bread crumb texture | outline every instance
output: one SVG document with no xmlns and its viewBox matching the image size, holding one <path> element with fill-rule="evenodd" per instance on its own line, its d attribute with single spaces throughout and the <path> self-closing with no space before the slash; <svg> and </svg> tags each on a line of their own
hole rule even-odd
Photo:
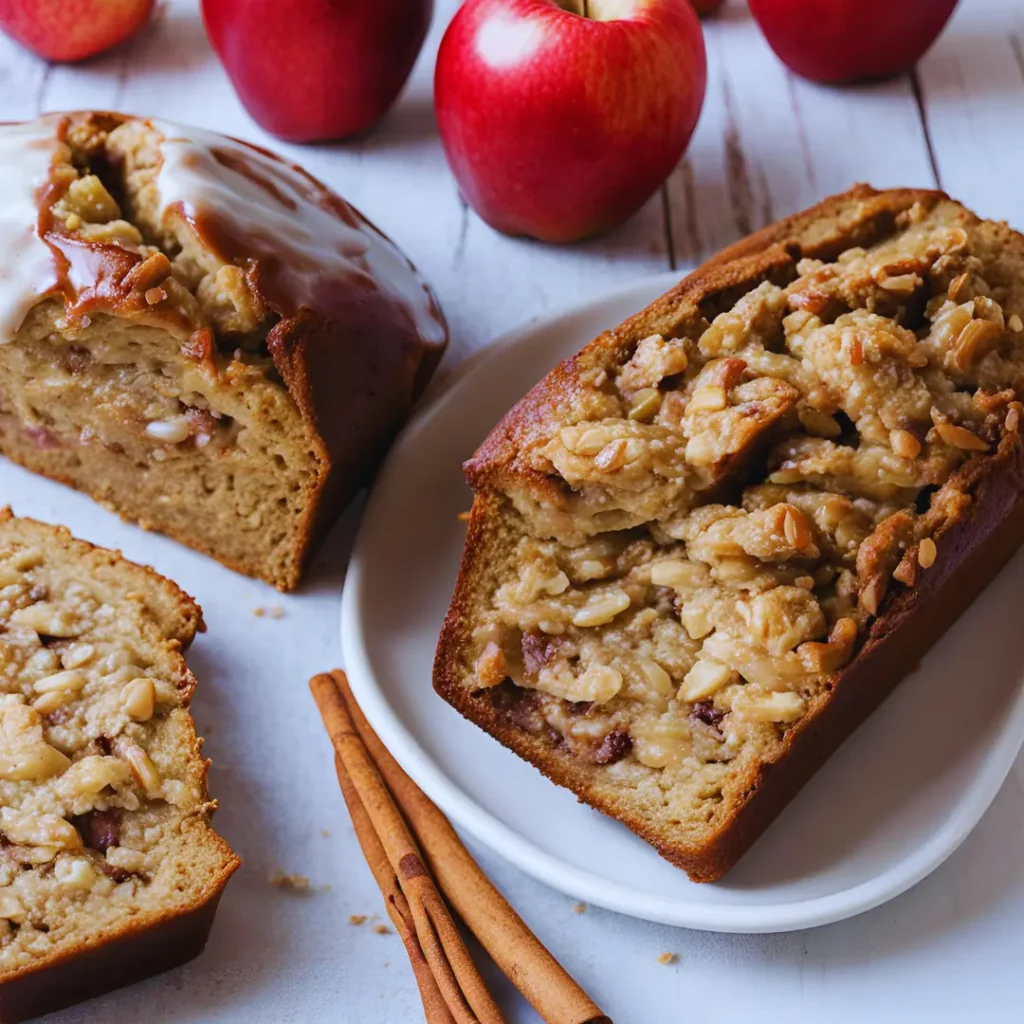
<svg viewBox="0 0 1024 1024">
<path fill-rule="evenodd" d="M 65 531 L 0 513 L 0 976 L 78 952 L 193 909 L 218 893 L 238 861 L 210 827 L 205 764 L 187 708 L 195 683 L 180 653 L 201 623 L 198 607 L 170 582 L 111 553 L 72 539 Z"/>
<path fill-rule="evenodd" d="M 884 216 L 880 197 L 848 202 L 832 228 L 840 237 L 871 233 L 868 244 L 785 261 L 753 283 L 674 308 L 670 297 L 646 317 L 644 334 L 629 325 L 602 337 L 557 371 L 506 422 L 503 450 L 489 442 L 467 467 L 494 542 L 470 528 L 470 544 L 496 544 L 460 611 L 462 708 L 484 700 L 501 728 L 531 735 L 585 766 L 595 788 L 687 843 L 709 835 L 743 799 L 757 767 L 778 757 L 788 731 L 829 698 L 830 678 L 854 657 L 889 594 L 916 584 L 942 558 L 942 534 L 968 501 L 954 475 L 971 457 L 994 451 L 1004 436 L 1018 430 L 1024 369 L 1024 239 L 935 193 Z"/>
<path fill-rule="evenodd" d="M 7 250 L 40 260 L 39 279 L 25 280 L 0 256 L 0 451 L 31 469 L 75 486 L 147 528 L 160 530 L 234 568 L 289 590 L 298 583 L 319 517 L 337 514 L 345 485 L 354 489 L 405 413 L 419 366 L 427 377 L 445 342 L 444 325 L 429 292 L 401 254 L 350 207 L 299 169 L 220 135 L 117 114 L 50 115 L 25 126 L 0 126 L 0 148 L 14 167 L 52 150 L 47 182 L 21 181 L 20 200 L 0 233 Z M 363 389 L 358 432 L 345 422 L 346 383 Z M 359 350 L 370 333 L 376 354 L 369 363 Z M 319 407 L 325 389 L 337 407 Z M 377 323 L 378 331 L 356 321 L 362 316 Z M 391 269 L 375 272 L 378 257 Z"/>
</svg>

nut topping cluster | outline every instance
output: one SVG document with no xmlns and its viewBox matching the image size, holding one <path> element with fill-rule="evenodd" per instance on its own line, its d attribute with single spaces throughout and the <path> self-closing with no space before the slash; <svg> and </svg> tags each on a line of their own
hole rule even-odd
<svg viewBox="0 0 1024 1024">
<path fill-rule="evenodd" d="M 523 728 L 550 731 L 576 755 L 640 784 L 642 768 L 662 769 L 662 789 L 680 786 L 712 815 L 730 762 L 754 759 L 827 695 L 830 677 L 849 662 L 892 591 L 915 584 L 942 559 L 942 528 L 962 496 L 947 485 L 959 467 L 1019 429 L 1024 385 L 1024 297 L 1005 275 L 990 228 L 949 201 L 902 214 L 893 234 L 872 248 L 851 248 L 832 261 L 801 259 L 790 281 L 766 281 L 683 337 L 644 337 L 614 368 L 580 374 L 583 392 L 561 411 L 561 420 L 526 456 L 539 478 L 557 483 L 562 499 L 539 497 L 527 487 L 507 493 L 525 522 L 514 575 L 497 587 L 487 619 L 477 629 L 476 686 L 501 690 Z"/>
</svg>

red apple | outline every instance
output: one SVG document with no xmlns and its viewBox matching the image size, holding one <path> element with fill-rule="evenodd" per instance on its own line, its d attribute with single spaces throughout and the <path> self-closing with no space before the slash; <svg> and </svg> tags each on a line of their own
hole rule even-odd
<svg viewBox="0 0 1024 1024">
<path fill-rule="evenodd" d="M 700 24 L 688 0 L 589 0 L 586 15 L 559 6 L 554 0 L 467 0 L 455 15 L 441 42 L 435 73 L 435 105 L 442 144 L 462 194 L 484 220 L 500 231 L 552 241 L 572 241 L 608 228 L 639 208 L 667 177 L 684 151 L 699 116 L 706 84 L 706 60 Z"/>
<path fill-rule="evenodd" d="M 45 59 L 58 62 L 69 62 L 91 57 L 133 36 L 148 22 L 155 0 L 0 0 L 0 27 L 15 40 Z"/>
<path fill-rule="evenodd" d="M 934 42 L 955 8 L 957 0 L 749 0 L 750 9 L 775 53 L 795 73 L 820 83 L 835 83 L 893 75 L 913 65 Z"/>
<path fill-rule="evenodd" d="M 365 131 L 383 115 L 398 96 L 421 48 L 432 14 L 433 0 L 202 0 L 202 11 L 208 34 L 245 108 L 265 130 L 283 139 L 298 142 L 339 138 Z"/>
</svg>

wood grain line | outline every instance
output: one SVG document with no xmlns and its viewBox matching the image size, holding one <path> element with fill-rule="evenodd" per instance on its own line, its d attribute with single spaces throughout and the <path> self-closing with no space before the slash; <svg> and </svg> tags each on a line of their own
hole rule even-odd
<svg viewBox="0 0 1024 1024">
<path fill-rule="evenodd" d="M 661 204 L 663 225 L 669 269 L 675 270 L 677 265 L 672 225 L 672 219 L 670 201 L 668 193 L 667 184 L 663 182 L 659 189 Z"/>
<path fill-rule="evenodd" d="M 51 76 L 53 65 L 46 63 L 44 67 L 35 91 L 34 98 L 34 109 L 36 117 L 42 113 L 44 108 L 44 96 Z"/>
<path fill-rule="evenodd" d="M 722 80 L 725 115 L 725 125 L 724 136 L 727 188 L 731 202 L 733 219 L 740 235 L 748 235 L 753 229 L 753 195 L 745 157 L 740 140 L 733 93 L 727 77 L 723 76 Z"/>
<path fill-rule="evenodd" d="M 683 226 L 686 235 L 687 249 L 687 258 L 697 263 L 703 254 L 697 200 L 695 176 L 693 166 L 688 157 L 683 159 L 678 169 L 682 188 L 684 205 L 683 216 Z M 677 269 L 674 263 L 672 269 Z"/>
<path fill-rule="evenodd" d="M 942 189 L 942 183 L 929 126 L 926 106 L 916 65 L 909 74 L 913 94 L 921 124 L 924 137 L 930 166 L 935 186 Z"/>
<path fill-rule="evenodd" d="M 1021 39 L 1018 35 L 1011 33 L 1008 37 L 1010 46 L 1022 78 L 1024 80 L 1024 46 Z"/>
<path fill-rule="evenodd" d="M 459 227 L 453 254 L 452 267 L 459 268 L 462 264 L 466 249 L 470 213 L 468 205 L 460 192 L 457 196 L 459 205 Z"/>
<path fill-rule="evenodd" d="M 787 88 L 802 157 L 807 173 L 809 182 L 814 192 L 818 192 L 818 186 L 804 118 L 799 102 L 793 75 L 787 71 L 786 78 Z"/>
</svg>

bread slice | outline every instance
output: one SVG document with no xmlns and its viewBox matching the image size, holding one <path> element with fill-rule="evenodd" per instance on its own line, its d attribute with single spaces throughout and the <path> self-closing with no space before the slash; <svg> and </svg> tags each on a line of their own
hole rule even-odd
<svg viewBox="0 0 1024 1024">
<path fill-rule="evenodd" d="M 180 653 L 203 626 L 199 607 L 170 581 L 113 553 L 72 538 L 65 529 L 15 517 L 5 508 L 0 511 L 0 1019 L 5 1024 L 42 1014 L 180 964 L 198 954 L 204 946 L 222 889 L 240 862 L 209 824 L 215 805 L 207 794 L 207 767 L 187 708 L 196 682 Z"/>
<path fill-rule="evenodd" d="M 582 800 L 624 822 L 697 881 L 715 880 L 729 870 L 811 775 L 936 641 L 1024 539 L 1024 452 L 1019 431 L 1024 383 L 1024 237 L 1001 224 L 981 220 L 940 192 L 857 188 L 741 241 L 550 373 L 502 420 L 465 468 L 475 496 L 460 574 L 434 662 L 434 686 L 455 708 Z"/>
<path fill-rule="evenodd" d="M 0 125 L 0 177 L 6 208 L 0 219 L 0 453 L 38 472 L 81 489 L 128 519 L 167 534 L 233 567 L 285 590 L 295 587 L 317 540 L 369 476 L 437 364 L 447 340 L 443 319 L 429 290 L 398 250 L 358 213 L 320 183 L 269 153 L 209 132 L 118 114 L 50 115 L 25 125 Z"/>
</svg>

